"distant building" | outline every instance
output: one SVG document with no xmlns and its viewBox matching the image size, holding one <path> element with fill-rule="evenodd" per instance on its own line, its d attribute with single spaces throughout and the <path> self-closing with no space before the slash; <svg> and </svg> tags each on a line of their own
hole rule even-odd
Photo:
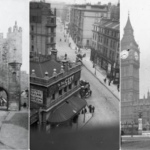
<svg viewBox="0 0 150 150">
<path fill-rule="evenodd" d="M 70 34 L 74 41 L 77 45 L 79 47 L 87 47 L 91 46 L 92 36 L 93 23 L 94 23 L 96 15 L 99 14 L 97 17 L 99 18 L 103 16 L 104 17 L 108 17 L 109 13 L 110 4 L 109 6 L 105 5 L 95 5 L 87 4 L 85 5 L 73 5 L 71 8 L 70 19 L 69 31 L 70 29 Z"/>
<path fill-rule="evenodd" d="M 101 5 L 101 3 L 96 4 L 98 5 L 85 4 L 87 5 L 72 5 L 71 9 L 70 10 L 70 21 L 69 28 L 70 34 L 74 41 L 78 46 L 79 47 L 91 47 L 92 43 L 92 39 L 93 33 L 92 34 L 93 25 L 95 21 L 95 19 L 100 20 L 101 18 L 101 17 L 109 19 L 114 19 L 119 20 L 120 14 L 119 9 L 120 11 L 119 4 L 118 5 L 118 6 L 113 5 L 110 3 L 107 4 L 109 5 Z"/>
<path fill-rule="evenodd" d="M 101 68 L 107 71 L 107 77 L 115 81 L 114 82 L 114 83 L 119 84 L 119 71 L 120 63 L 119 56 L 120 38 L 120 24 L 119 20 L 113 19 L 103 19 L 102 17 L 99 21 L 96 17 L 95 23 L 93 25 L 93 34 L 91 50 L 91 58 L 90 58 L 93 63 L 97 65 Z"/>
<path fill-rule="evenodd" d="M 25 90 L 28 89 L 29 85 L 29 73 L 28 75 L 26 71 L 21 71 L 21 90 Z"/>
<path fill-rule="evenodd" d="M 52 10 L 49 3 L 41 2 L 30 2 L 30 52 L 34 52 L 39 53 L 46 55 L 52 50 L 50 49 L 55 49 L 56 41 L 56 9 Z"/>
</svg>

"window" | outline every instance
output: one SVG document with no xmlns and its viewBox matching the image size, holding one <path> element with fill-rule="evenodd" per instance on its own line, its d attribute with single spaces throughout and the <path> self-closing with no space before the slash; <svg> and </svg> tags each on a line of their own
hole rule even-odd
<svg viewBox="0 0 150 150">
<path fill-rule="evenodd" d="M 77 81 L 76 82 L 75 80 L 74 85 L 77 86 Z"/>
<path fill-rule="evenodd" d="M 67 87 L 68 86 L 64 87 L 64 92 L 67 92 Z"/>
<path fill-rule="evenodd" d="M 54 41 L 54 38 L 52 36 L 51 38 L 51 43 L 55 42 Z"/>
<path fill-rule="evenodd" d="M 32 44 L 31 50 L 34 51 L 34 46 Z"/>
<path fill-rule="evenodd" d="M 56 99 L 55 98 L 55 94 L 56 93 L 52 94 L 52 100 Z"/>
<path fill-rule="evenodd" d="M 31 25 L 31 30 L 34 31 L 34 27 L 35 26 Z"/>
<path fill-rule="evenodd" d="M 34 40 L 34 36 L 32 34 L 31 39 L 32 40 Z"/>
<path fill-rule="evenodd" d="M 51 28 L 51 33 L 54 33 L 54 28 Z"/>
<path fill-rule="evenodd" d="M 72 87 L 72 84 L 69 84 L 69 89 L 73 88 Z"/>
<path fill-rule="evenodd" d="M 62 95 L 62 90 L 63 89 L 59 90 L 59 95 Z"/>
<path fill-rule="evenodd" d="M 54 18 L 51 18 L 51 23 L 54 23 Z"/>
</svg>

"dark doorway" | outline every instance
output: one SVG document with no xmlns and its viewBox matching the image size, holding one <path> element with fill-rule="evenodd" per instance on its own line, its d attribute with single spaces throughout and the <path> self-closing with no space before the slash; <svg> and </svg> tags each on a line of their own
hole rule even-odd
<svg viewBox="0 0 150 150">
<path fill-rule="evenodd" d="M 8 102 L 9 98 L 7 90 L 2 87 L 0 87 L 0 110 L 7 110 L 8 108 Z"/>
</svg>

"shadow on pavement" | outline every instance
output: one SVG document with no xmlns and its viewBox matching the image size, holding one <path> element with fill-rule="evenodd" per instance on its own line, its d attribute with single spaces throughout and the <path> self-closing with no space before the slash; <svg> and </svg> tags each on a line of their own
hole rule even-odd
<svg viewBox="0 0 150 150">
<path fill-rule="evenodd" d="M 28 113 L 16 113 L 10 118 L 11 119 L 7 121 L 3 121 L 3 123 L 7 124 L 11 124 L 16 125 L 22 127 L 26 129 L 28 129 Z"/>
<path fill-rule="evenodd" d="M 51 132 L 50 134 L 42 133 L 31 133 L 30 138 L 30 148 L 33 149 L 39 150 L 41 149 L 46 150 L 44 149 L 59 150 L 57 149 L 66 150 L 110 150 L 119 150 L 119 127 L 103 127 L 95 129 L 73 132 Z"/>
</svg>

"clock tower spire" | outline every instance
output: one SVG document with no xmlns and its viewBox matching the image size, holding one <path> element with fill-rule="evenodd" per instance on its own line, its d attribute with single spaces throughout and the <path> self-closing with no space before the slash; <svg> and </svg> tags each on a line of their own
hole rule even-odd
<svg viewBox="0 0 150 150">
<path fill-rule="evenodd" d="M 140 64 L 139 59 L 139 48 L 134 38 L 134 31 L 132 26 L 131 23 L 129 13 L 126 25 L 124 29 L 124 33 L 123 37 L 121 41 L 121 51 L 128 50 L 129 50 L 128 54 L 126 57 L 122 57 L 121 62 L 121 119 L 122 123 L 126 123 L 126 122 L 130 123 L 134 121 L 134 103 L 139 100 L 139 68 Z"/>
</svg>

